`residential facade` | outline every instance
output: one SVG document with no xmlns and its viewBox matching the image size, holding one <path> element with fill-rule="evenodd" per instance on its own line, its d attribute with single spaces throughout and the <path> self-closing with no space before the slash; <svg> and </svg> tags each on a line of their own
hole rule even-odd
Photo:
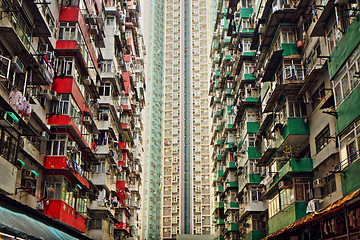
<svg viewBox="0 0 360 240">
<path fill-rule="evenodd" d="M 161 238 L 166 239 L 175 239 L 177 234 L 192 234 L 209 235 L 211 224 L 209 138 L 209 116 L 207 91 L 209 74 L 208 46 L 210 42 L 208 38 L 210 25 L 210 21 L 204 21 L 205 19 L 209 20 L 208 1 L 187 0 L 179 1 L 166 0 L 164 10 L 164 63 L 163 134 L 162 198 Z"/>
<path fill-rule="evenodd" d="M 357 100 L 358 76 L 357 64 L 359 39 L 358 27 L 358 2 L 329 2 L 309 1 L 286 2 L 276 1 L 219 1 L 212 46 L 212 72 L 209 91 L 211 98 L 212 114 L 213 178 L 215 208 L 214 212 L 216 236 L 220 239 L 267 239 L 291 238 L 296 239 L 358 239 L 354 216 L 359 202 L 357 181 L 353 179 L 358 157 L 355 127 L 360 113 L 353 101 Z M 327 229 L 333 223 L 341 225 L 341 229 Z"/>
<path fill-rule="evenodd" d="M 2 144 L 6 147 L 1 156 L 1 198 L 2 224 L 6 226 L 0 235 L 52 239 L 62 238 L 67 239 L 139 239 L 138 213 L 141 199 L 138 187 L 141 183 L 142 129 L 141 111 L 145 103 L 145 81 L 143 67 L 144 46 L 139 26 L 139 1 L 71 1 L 51 2 L 3 1 L 0 8 L 7 14 L 1 20 L 1 124 Z M 29 226 L 15 223 L 29 222 Z"/>
<path fill-rule="evenodd" d="M 143 225 L 142 229 L 143 233 L 143 239 L 160 239 L 161 209 L 161 197 L 162 149 L 162 144 L 163 124 L 162 120 L 163 106 L 163 85 L 164 79 L 163 75 L 164 35 L 164 1 L 150 1 L 147 6 L 151 11 L 147 12 L 148 17 L 147 24 L 150 29 L 146 37 L 148 44 L 148 52 L 147 57 L 148 71 L 147 89 L 148 94 L 147 98 L 146 119 L 148 126 L 145 138 L 146 145 L 145 146 L 144 180 Z"/>
</svg>

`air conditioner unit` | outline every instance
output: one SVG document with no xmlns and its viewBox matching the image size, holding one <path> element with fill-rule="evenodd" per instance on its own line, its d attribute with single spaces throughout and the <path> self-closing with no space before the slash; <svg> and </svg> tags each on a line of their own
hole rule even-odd
<svg viewBox="0 0 360 240">
<path fill-rule="evenodd" d="M 324 179 L 316 179 L 313 181 L 313 185 L 314 189 L 316 187 L 322 187 L 326 184 L 325 183 Z"/>
<path fill-rule="evenodd" d="M 0 126 L 7 127 L 12 127 L 15 122 L 15 120 L 11 117 L 9 113 L 5 111 L 0 111 Z"/>
<path fill-rule="evenodd" d="M 43 131 L 40 137 L 39 136 L 40 140 L 49 140 L 49 134 L 45 131 Z"/>
<path fill-rule="evenodd" d="M 92 122 L 92 120 L 90 116 L 84 116 L 83 121 L 84 124 L 86 124 L 90 125 Z"/>
<path fill-rule="evenodd" d="M 26 170 L 24 171 L 23 172 L 23 178 L 25 179 L 29 179 L 34 180 L 36 176 L 34 172 L 32 171 Z"/>
<path fill-rule="evenodd" d="M 24 66 L 24 65 L 21 61 L 17 56 L 14 56 L 12 59 L 12 65 L 14 68 L 15 72 L 19 73 L 23 73 L 25 67 Z"/>
<path fill-rule="evenodd" d="M 278 184 L 278 188 L 281 189 L 287 189 L 291 187 L 290 182 L 284 181 L 280 181 Z"/>
<path fill-rule="evenodd" d="M 83 81 L 84 83 L 84 85 L 91 85 L 91 78 L 88 76 L 86 76 Z"/>
</svg>

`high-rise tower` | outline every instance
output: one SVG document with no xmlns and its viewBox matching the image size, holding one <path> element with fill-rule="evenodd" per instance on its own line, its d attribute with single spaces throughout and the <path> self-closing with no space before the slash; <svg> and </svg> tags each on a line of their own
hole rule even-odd
<svg viewBox="0 0 360 240">
<path fill-rule="evenodd" d="M 144 6 L 150 10 L 144 24 L 149 29 L 147 34 L 149 54 L 148 69 L 148 81 L 149 97 L 146 117 L 148 126 L 146 134 L 145 165 L 145 199 L 144 197 L 143 239 L 160 239 L 161 189 L 161 175 L 162 153 L 162 111 L 163 101 L 162 97 L 163 93 L 163 58 L 164 18 L 164 1 L 149 1 L 149 6 Z"/>
<path fill-rule="evenodd" d="M 209 25 L 208 0 L 183 0 L 179 1 L 167 0 L 165 4 L 164 77 L 163 138 L 162 219 L 161 236 L 165 239 L 175 238 L 177 234 L 198 234 L 209 235 L 211 222 L 210 215 L 210 187 L 209 134 L 209 113 L 208 108 L 209 104 L 207 95 L 209 74 L 208 48 L 209 44 L 208 33 Z"/>
</svg>

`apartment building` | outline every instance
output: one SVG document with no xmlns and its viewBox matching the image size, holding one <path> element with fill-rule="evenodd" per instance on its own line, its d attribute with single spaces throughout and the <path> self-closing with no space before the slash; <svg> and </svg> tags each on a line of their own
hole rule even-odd
<svg viewBox="0 0 360 240">
<path fill-rule="evenodd" d="M 164 29 L 164 1 L 150 1 L 145 7 L 150 10 L 147 15 L 145 28 L 150 29 L 146 35 L 144 28 L 144 35 L 148 42 L 147 49 L 148 49 L 147 60 L 148 65 L 147 74 L 148 78 L 147 91 L 148 95 L 147 97 L 146 120 L 151 127 L 147 128 L 145 139 L 146 144 L 145 148 L 144 179 L 144 185 L 143 221 L 142 233 L 143 239 L 160 239 L 161 209 L 161 199 L 162 147 L 162 131 L 163 91 L 163 79 Z"/>
<path fill-rule="evenodd" d="M 144 51 L 138 23 L 140 4 L 136 1 L 64 1 L 57 2 L 30 1 L 2 1 L 1 6 L 0 39 L 1 139 L 4 146 L 0 159 L 1 228 L 0 236 L 9 239 L 21 238 L 56 239 L 138 239 L 138 212 L 140 205 L 139 185 L 141 181 L 142 124 L 140 113 L 145 103 L 144 94 L 145 87 L 142 58 Z"/>
<path fill-rule="evenodd" d="M 166 0 L 164 9 L 164 45 L 163 120 L 163 153 L 162 176 L 162 205 L 161 238 L 166 239 L 175 239 L 178 234 L 192 234 L 209 235 L 211 225 L 210 178 L 209 139 L 209 121 L 208 98 L 207 93 L 209 73 L 208 46 L 210 42 L 208 38 L 209 20 L 208 4 L 207 0 L 180 1 Z"/>
<path fill-rule="evenodd" d="M 358 150 L 355 130 L 360 112 L 356 107 L 358 83 L 358 56 L 359 34 L 356 30 L 359 24 L 358 2 L 336 1 L 245 1 L 219 1 L 212 45 L 212 73 L 209 90 L 213 112 L 212 119 L 213 173 L 216 205 L 213 214 L 216 221 L 215 227 L 217 239 L 358 239 L 358 233 L 356 212 L 359 204 L 359 187 L 354 176 L 357 168 Z"/>
</svg>

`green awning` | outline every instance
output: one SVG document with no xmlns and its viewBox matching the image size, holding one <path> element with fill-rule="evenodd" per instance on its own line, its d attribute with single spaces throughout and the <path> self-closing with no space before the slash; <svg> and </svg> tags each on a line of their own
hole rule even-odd
<svg viewBox="0 0 360 240">
<path fill-rule="evenodd" d="M 14 234 L 31 239 L 35 239 L 58 240 L 74 240 L 78 239 L 60 230 L 50 226 L 31 217 L 25 214 L 18 212 L 12 211 L 4 207 L 0 206 L 0 232 L 2 229 L 8 232 L 10 231 Z"/>
</svg>

